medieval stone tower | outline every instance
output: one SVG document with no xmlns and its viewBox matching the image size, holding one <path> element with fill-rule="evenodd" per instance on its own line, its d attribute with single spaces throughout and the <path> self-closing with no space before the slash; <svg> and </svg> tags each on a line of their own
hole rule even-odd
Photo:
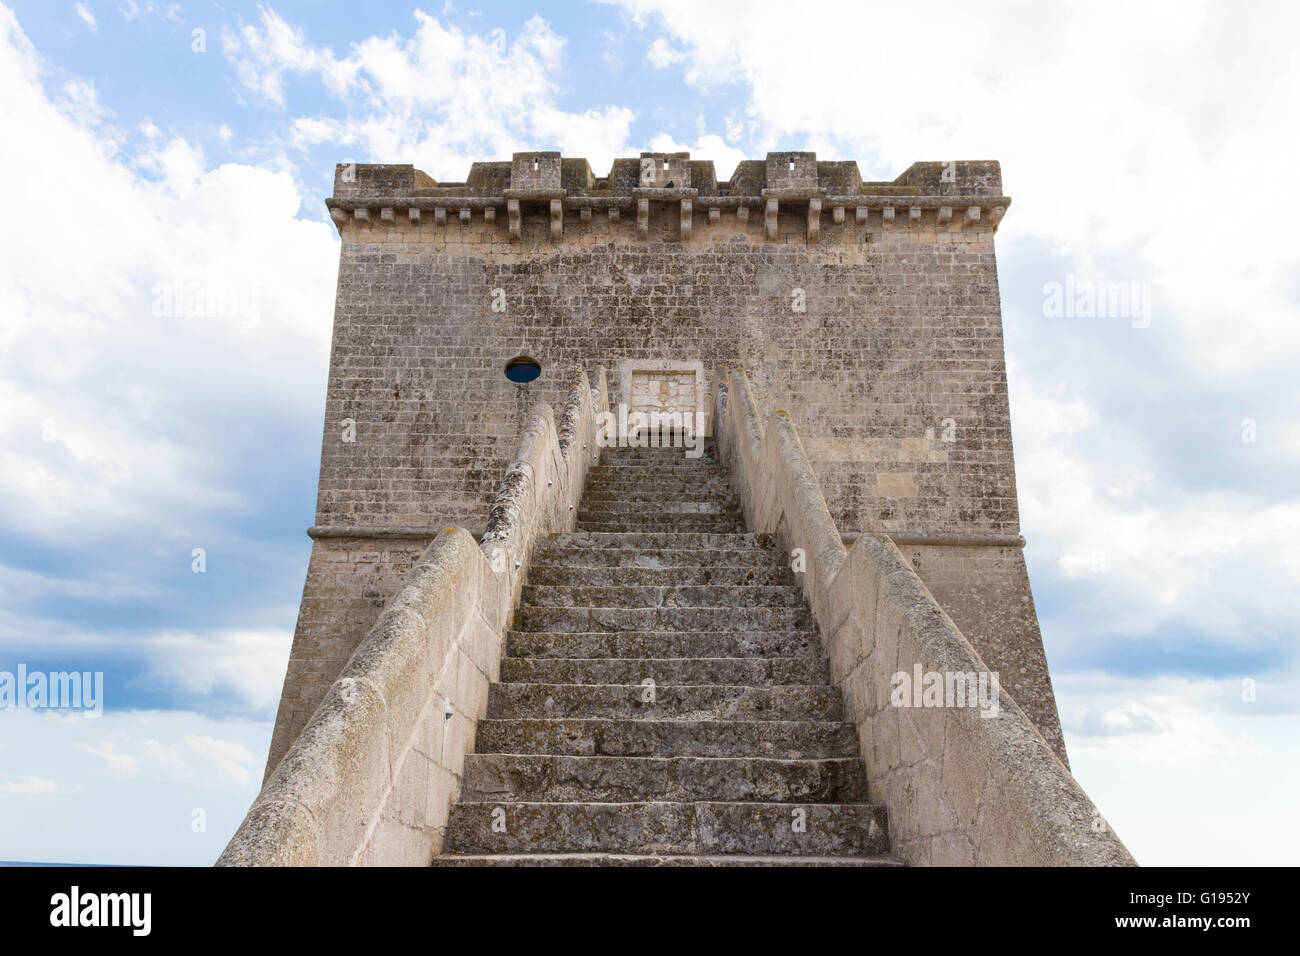
<svg viewBox="0 0 1300 956">
<path fill-rule="evenodd" d="M 589 860 L 808 860 L 852 862 L 1132 862 L 1117 839 L 1086 824 L 1096 813 L 1070 776 L 1020 538 L 994 241 L 1007 206 L 997 162 L 917 162 L 892 182 L 862 182 L 857 165 L 790 151 L 740 163 L 728 182 L 688 153 L 641 153 L 597 177 L 586 160 L 531 151 L 472 166 L 465 182 L 442 183 L 407 165 L 340 165 L 329 207 L 342 243 L 313 550 L 267 767 L 267 787 L 223 859 L 228 862 L 517 861 L 586 852 Z M 996 673 L 1006 705 L 996 720 L 947 703 L 942 716 L 890 705 L 891 679 L 915 671 Z M 705 443 L 699 461 L 672 450 L 601 448 L 592 429 L 597 415 L 622 410 L 683 412 Z M 389 660 L 407 626 L 425 671 Z M 785 835 L 804 800 L 817 838 Z M 329 793 L 309 800 L 322 760 L 335 768 Z M 594 807 L 644 808 L 612 825 Z M 845 750 L 824 737 L 845 727 Z"/>
</svg>

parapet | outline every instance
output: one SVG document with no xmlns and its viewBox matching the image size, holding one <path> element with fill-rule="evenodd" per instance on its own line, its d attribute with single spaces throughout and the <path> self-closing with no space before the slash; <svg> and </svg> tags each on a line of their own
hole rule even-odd
<svg viewBox="0 0 1300 956">
<path fill-rule="evenodd" d="M 585 158 L 566 158 L 556 151 L 515 152 L 509 162 L 474 162 L 465 181 L 440 183 L 411 165 L 340 164 L 336 169 L 334 195 L 326 203 L 340 228 L 347 222 L 392 224 L 400 219 L 417 225 L 428 213 L 440 224 L 451 214 L 465 221 L 478 214 L 491 223 L 499 210 L 507 214 L 511 239 L 520 239 L 520 216 L 537 211 L 551 214 L 553 239 L 562 237 L 565 212 L 577 212 L 585 222 L 596 211 L 612 220 L 634 213 L 638 233 L 646 233 L 651 204 L 673 203 L 680 207 L 682 239 L 688 239 L 696 210 L 715 222 L 724 211 L 747 221 L 751 208 L 763 211 L 767 238 L 776 238 L 777 215 L 794 207 L 808 212 L 808 241 L 817 241 L 823 214 L 842 224 L 850 213 L 860 226 L 873 219 L 881 225 L 930 223 L 954 230 L 970 225 L 995 229 L 1011 200 L 1003 194 L 998 161 L 916 162 L 892 182 L 863 181 L 855 161 L 819 161 L 814 151 L 769 152 L 764 160 L 741 160 L 728 182 L 718 182 L 712 160 L 693 160 L 687 152 L 642 152 L 639 157 L 615 159 L 607 176 L 597 178 Z"/>
</svg>

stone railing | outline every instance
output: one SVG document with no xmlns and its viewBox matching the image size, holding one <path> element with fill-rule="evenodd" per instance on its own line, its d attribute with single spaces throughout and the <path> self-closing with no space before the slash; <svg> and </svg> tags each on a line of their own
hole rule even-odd
<svg viewBox="0 0 1300 956">
<path fill-rule="evenodd" d="M 800 575 L 830 658 L 831 674 L 858 729 L 872 799 L 887 806 L 893 852 L 913 865 L 1135 865 L 1133 858 L 1014 700 L 996 685 L 996 706 L 893 706 L 891 698 L 897 673 L 987 676 L 986 664 L 933 598 L 894 543 L 885 535 L 864 533 L 846 550 L 789 415 L 778 410 L 764 424 L 742 368 L 721 371 L 714 419 L 715 441 L 733 476 L 749 525 L 754 531 L 774 533 L 789 552 L 800 548 L 806 571 Z"/>
<path fill-rule="evenodd" d="M 548 405 L 539 403 L 528 420 L 516 458 L 507 471 L 480 545 L 465 529 L 449 528 L 434 540 L 353 655 L 303 731 L 271 775 L 217 865 L 422 865 L 440 850 L 449 809 L 458 796 L 465 754 L 472 749 L 477 721 L 485 712 L 489 684 L 498 678 L 504 636 L 535 543 L 546 533 L 571 529 L 589 466 L 597 455 L 596 415 L 609 407 L 604 369 L 593 388 L 579 372 L 557 424 Z"/>
</svg>

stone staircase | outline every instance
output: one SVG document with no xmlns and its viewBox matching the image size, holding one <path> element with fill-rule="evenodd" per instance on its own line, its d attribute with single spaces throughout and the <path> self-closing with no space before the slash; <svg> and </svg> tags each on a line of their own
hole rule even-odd
<svg viewBox="0 0 1300 956">
<path fill-rule="evenodd" d="M 725 470 L 707 445 L 703 457 L 689 460 L 680 449 L 606 449 L 591 471 L 574 532 L 552 535 L 532 563 L 502 668 L 464 769 L 461 799 L 452 809 L 438 866 L 525 865 L 897 865 L 889 855 L 885 810 L 870 803 L 854 725 L 845 721 L 815 626 L 783 555 L 766 536 L 747 534 Z"/>
</svg>

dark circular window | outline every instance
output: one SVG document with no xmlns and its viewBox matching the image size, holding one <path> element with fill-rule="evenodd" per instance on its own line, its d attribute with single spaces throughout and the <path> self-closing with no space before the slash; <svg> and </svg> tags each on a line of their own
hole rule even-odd
<svg viewBox="0 0 1300 956">
<path fill-rule="evenodd" d="M 541 373 L 541 366 L 535 359 L 525 356 L 518 356 L 508 361 L 505 367 L 506 377 L 512 382 L 521 384 L 531 382 L 539 377 Z"/>
</svg>

